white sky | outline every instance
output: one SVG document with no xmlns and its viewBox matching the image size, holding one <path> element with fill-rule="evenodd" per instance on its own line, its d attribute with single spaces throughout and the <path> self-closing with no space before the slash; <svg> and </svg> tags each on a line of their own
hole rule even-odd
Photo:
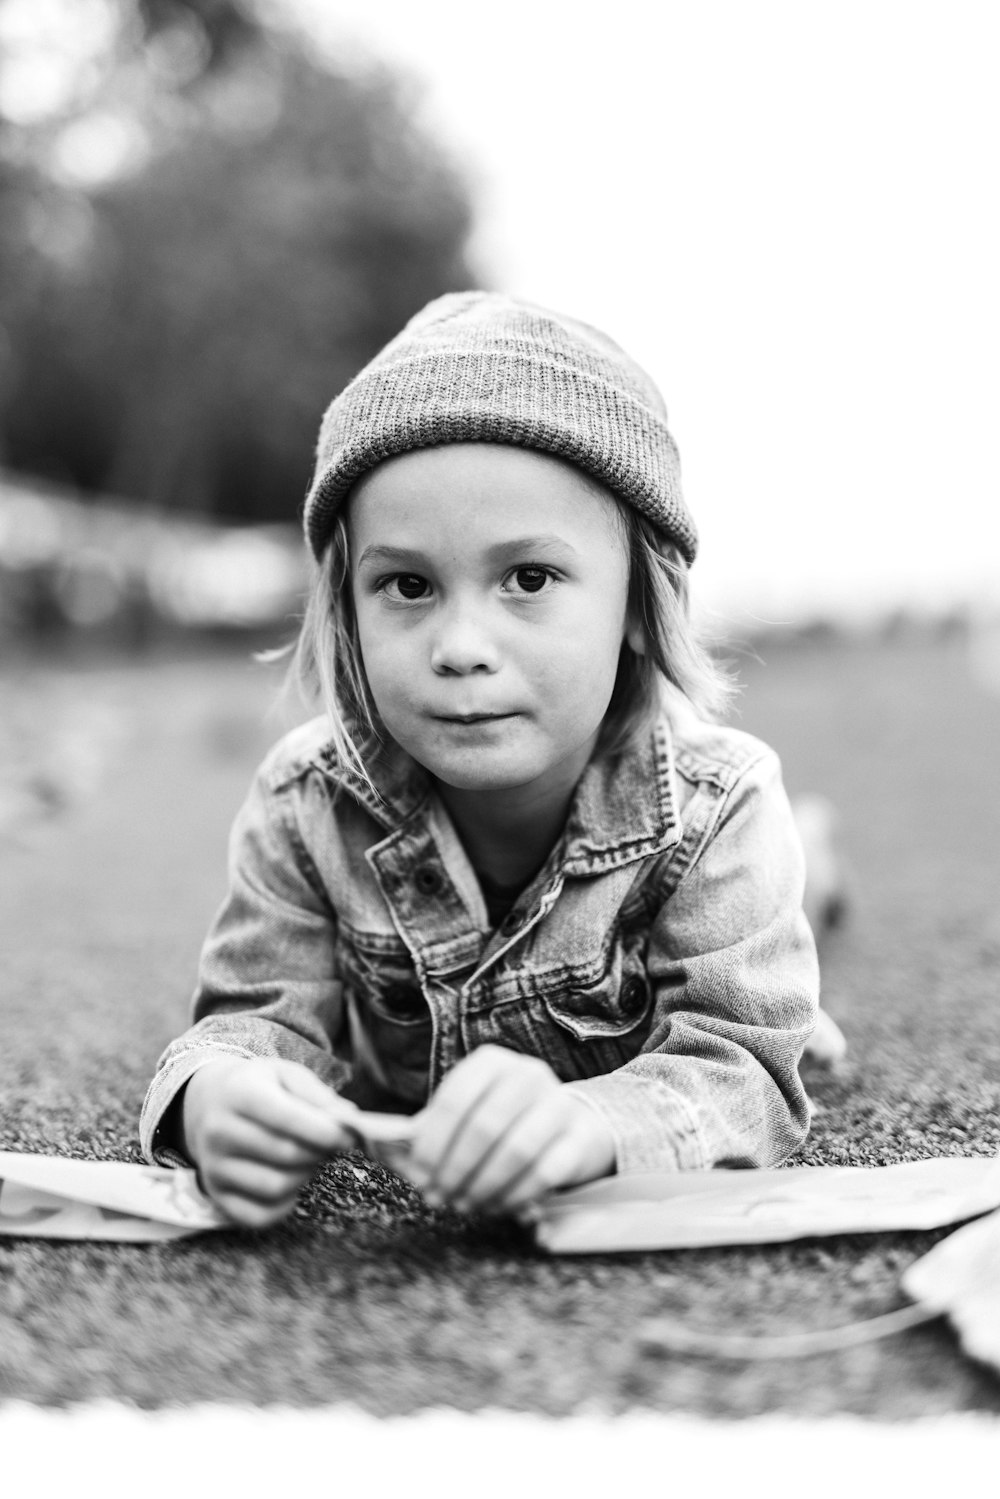
<svg viewBox="0 0 1000 1499">
<path fill-rule="evenodd" d="M 997 456 L 1000 338 L 1000 163 L 1000 7 L 986 0 L 838 0 L 615 0 L 598 7 L 524 0 L 480 6 L 465 0 L 277 0 L 304 15 L 341 50 L 347 37 L 426 81 L 425 116 L 478 180 L 477 260 L 493 284 L 598 323 L 647 366 L 663 388 L 683 463 L 686 494 L 703 536 L 695 577 L 711 604 L 774 615 L 809 602 L 920 601 L 1000 591 L 1000 461 Z"/>
</svg>

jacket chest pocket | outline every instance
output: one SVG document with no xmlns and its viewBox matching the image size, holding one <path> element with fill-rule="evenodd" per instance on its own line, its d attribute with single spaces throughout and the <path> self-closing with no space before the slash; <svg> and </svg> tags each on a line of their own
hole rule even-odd
<svg viewBox="0 0 1000 1499">
<path fill-rule="evenodd" d="M 344 987 L 354 1065 L 405 1101 L 423 1101 L 433 1033 L 432 1017 L 405 946 L 379 934 L 367 941 L 363 936 L 346 935 L 338 946 L 337 963 Z"/>
<path fill-rule="evenodd" d="M 385 1020 L 404 1025 L 417 1023 L 430 1015 L 408 952 L 403 944 L 380 935 L 365 940 L 364 936 L 347 934 L 338 945 L 337 966 L 346 991 L 360 1004 Z"/>
<path fill-rule="evenodd" d="M 630 939 L 618 938 L 597 965 L 569 965 L 554 983 L 543 990 L 541 998 L 547 1012 L 556 1025 L 580 1042 L 617 1042 L 622 1054 L 635 1055 L 648 1033 L 652 1018 L 653 996 L 645 962 L 645 940 L 641 934 Z"/>
</svg>

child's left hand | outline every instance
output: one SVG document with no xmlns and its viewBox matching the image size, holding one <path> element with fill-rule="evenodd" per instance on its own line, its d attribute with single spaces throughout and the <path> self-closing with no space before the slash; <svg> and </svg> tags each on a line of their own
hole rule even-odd
<svg viewBox="0 0 1000 1499">
<path fill-rule="evenodd" d="M 447 1203 L 459 1209 L 514 1214 L 555 1188 L 582 1183 L 614 1172 L 615 1148 L 610 1128 L 599 1113 L 574 1095 L 542 1060 L 488 1044 L 468 1055 L 447 1075 L 425 1109 L 415 1120 L 416 1130 L 408 1160 L 398 1167 L 433 1205 Z"/>
</svg>

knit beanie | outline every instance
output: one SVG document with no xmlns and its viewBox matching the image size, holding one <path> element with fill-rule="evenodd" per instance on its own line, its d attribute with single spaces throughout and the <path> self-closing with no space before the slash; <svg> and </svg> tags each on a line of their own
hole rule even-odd
<svg viewBox="0 0 1000 1499">
<path fill-rule="evenodd" d="M 612 340 L 586 324 L 496 293 L 468 292 L 445 295 L 427 304 L 333 401 L 322 419 L 314 474 L 304 507 L 305 536 L 318 559 L 329 541 L 338 510 L 354 482 L 384 459 L 415 449 L 457 442 L 500 443 L 539 450 L 572 462 L 640 512 L 692 563 L 697 549 L 697 534 L 681 493 L 678 452 L 667 427 L 664 401 L 651 379 Z"/>
</svg>

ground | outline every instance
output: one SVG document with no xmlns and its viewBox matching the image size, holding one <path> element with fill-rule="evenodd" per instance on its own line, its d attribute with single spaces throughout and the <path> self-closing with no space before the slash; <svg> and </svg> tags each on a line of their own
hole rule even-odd
<svg viewBox="0 0 1000 1499">
<path fill-rule="evenodd" d="M 903 1305 L 899 1276 L 940 1234 L 859 1235 L 756 1248 L 550 1260 L 519 1230 L 429 1211 L 396 1179 L 355 1154 L 323 1169 L 292 1219 L 278 1229 L 142 1247 L 0 1240 L 0 1395 L 50 1405 L 104 1397 L 149 1407 L 194 1400 L 303 1404 L 346 1400 L 379 1415 L 440 1406 L 549 1412 L 651 1408 L 732 1417 L 767 1412 L 908 1417 L 963 1410 L 1000 1411 L 1000 1381 L 964 1356 L 945 1321 L 833 1356 L 747 1365 L 651 1353 L 637 1337 L 643 1318 L 668 1316 L 710 1330 L 784 1332 L 836 1325 Z M 254 764 L 283 721 L 269 712 L 276 676 L 234 648 L 125 659 L 9 660 L 0 670 L 0 1005 L 0 1148 L 138 1160 L 135 1125 L 146 1082 L 164 1043 L 183 1026 L 199 941 L 223 890 L 225 834 Z M 824 1001 L 849 1038 L 848 1060 L 836 1074 L 807 1074 L 817 1113 L 801 1162 L 881 1164 L 939 1154 L 993 1155 L 1000 1147 L 1000 916 L 997 905 L 1000 802 L 995 788 L 1000 699 L 974 680 L 964 639 L 905 635 L 879 642 L 823 638 L 761 645 L 739 658 L 746 687 L 739 722 L 780 749 L 790 791 L 823 791 L 836 805 L 851 877 L 848 918 L 824 954 Z"/>
</svg>

